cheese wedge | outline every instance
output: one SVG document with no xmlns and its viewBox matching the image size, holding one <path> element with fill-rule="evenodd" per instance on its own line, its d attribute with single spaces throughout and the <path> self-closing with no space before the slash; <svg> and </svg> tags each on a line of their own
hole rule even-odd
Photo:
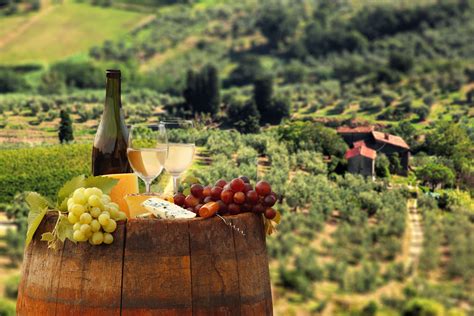
<svg viewBox="0 0 474 316">
<path fill-rule="evenodd" d="M 125 212 L 128 218 L 130 218 L 130 210 L 124 198 L 127 194 L 131 194 L 138 193 L 138 179 L 136 175 L 132 173 L 126 174 L 109 174 L 103 176 L 113 178 L 119 180 L 117 184 L 113 187 L 109 195 L 112 201 L 118 204 L 121 211 Z"/>
<path fill-rule="evenodd" d="M 150 212 L 141 204 L 145 201 L 151 198 L 160 198 L 168 201 L 173 203 L 173 197 L 170 195 L 165 195 L 157 193 L 138 193 L 136 194 L 129 194 L 125 196 L 125 200 L 128 206 L 129 211 L 130 215 L 130 218 L 134 218 L 138 216 Z"/>
<path fill-rule="evenodd" d="M 157 218 L 168 219 L 188 219 L 196 217 L 196 213 L 188 211 L 173 203 L 157 198 L 151 198 L 142 203 L 142 206 L 147 210 L 153 213 Z"/>
</svg>

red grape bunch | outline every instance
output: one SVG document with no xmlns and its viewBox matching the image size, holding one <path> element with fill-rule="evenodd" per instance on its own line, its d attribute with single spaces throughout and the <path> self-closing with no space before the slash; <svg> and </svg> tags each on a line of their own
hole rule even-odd
<svg viewBox="0 0 474 316">
<path fill-rule="evenodd" d="M 239 178 L 235 178 L 228 182 L 223 179 L 218 180 L 213 186 L 204 186 L 197 183 L 192 185 L 190 189 L 190 194 L 186 196 L 182 193 L 177 193 L 174 197 L 174 203 L 182 207 L 199 215 L 199 211 L 203 206 L 212 202 L 217 203 L 219 207 L 217 212 L 221 215 L 234 215 L 246 212 L 262 213 L 266 218 L 271 219 L 275 218 L 277 212 L 272 208 L 277 201 L 277 195 L 273 192 L 269 183 L 263 180 L 256 183 L 255 188 L 251 185 L 248 177 L 244 176 L 240 176 Z"/>
</svg>

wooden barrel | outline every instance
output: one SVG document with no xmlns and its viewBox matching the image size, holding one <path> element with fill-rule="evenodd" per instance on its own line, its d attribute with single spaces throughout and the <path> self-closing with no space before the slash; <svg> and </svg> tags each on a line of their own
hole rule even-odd
<svg viewBox="0 0 474 316">
<path fill-rule="evenodd" d="M 175 220 L 135 219 L 118 225 L 113 244 L 109 245 L 92 246 L 87 243 L 74 244 L 68 240 L 57 250 L 48 249 L 46 242 L 40 241 L 41 234 L 52 229 L 57 218 L 52 215 L 46 216 L 25 252 L 17 306 L 17 315 L 233 315 L 272 315 L 272 301 L 264 231 L 261 217 L 251 213 L 225 217 L 245 232 L 245 237 L 232 230 L 216 217 L 208 219 Z"/>
</svg>

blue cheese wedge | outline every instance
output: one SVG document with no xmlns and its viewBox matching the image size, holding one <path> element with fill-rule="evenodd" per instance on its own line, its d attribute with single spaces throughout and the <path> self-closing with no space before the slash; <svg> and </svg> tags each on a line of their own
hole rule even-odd
<svg viewBox="0 0 474 316">
<path fill-rule="evenodd" d="M 141 205 L 156 216 L 157 218 L 166 219 L 188 219 L 196 217 L 195 213 L 184 209 L 181 207 L 170 202 L 157 198 L 150 198 L 143 202 Z"/>
</svg>

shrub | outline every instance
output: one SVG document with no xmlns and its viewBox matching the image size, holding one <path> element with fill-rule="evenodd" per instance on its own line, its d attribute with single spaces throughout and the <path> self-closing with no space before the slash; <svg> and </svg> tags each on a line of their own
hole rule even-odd
<svg viewBox="0 0 474 316">
<path fill-rule="evenodd" d="M 78 62 L 64 61 L 52 65 L 50 71 L 56 73 L 58 78 L 64 78 L 66 84 L 70 87 L 74 87 L 83 89 L 90 88 L 104 88 L 104 78 L 103 71 L 90 62 Z"/>
<path fill-rule="evenodd" d="M 18 288 L 20 280 L 20 276 L 18 275 L 14 276 L 13 276 L 7 279 L 5 283 L 5 295 L 6 297 L 11 299 L 16 300 L 18 295 Z"/>
<path fill-rule="evenodd" d="M 444 307 L 439 303 L 433 300 L 422 298 L 414 298 L 406 303 L 403 309 L 402 315 L 405 316 L 444 316 L 445 312 Z"/>
<path fill-rule="evenodd" d="M 60 73 L 53 71 L 44 73 L 40 79 L 40 83 L 38 87 L 38 92 L 45 95 L 54 94 L 62 94 L 66 91 L 65 78 Z"/>
<path fill-rule="evenodd" d="M 15 316 L 16 314 L 16 308 L 15 304 L 2 298 L 0 298 L 0 316 Z"/>
<path fill-rule="evenodd" d="M 0 69 L 0 93 L 17 92 L 25 89 L 27 86 L 26 80 L 19 74 L 11 70 L 7 69 Z"/>
</svg>

